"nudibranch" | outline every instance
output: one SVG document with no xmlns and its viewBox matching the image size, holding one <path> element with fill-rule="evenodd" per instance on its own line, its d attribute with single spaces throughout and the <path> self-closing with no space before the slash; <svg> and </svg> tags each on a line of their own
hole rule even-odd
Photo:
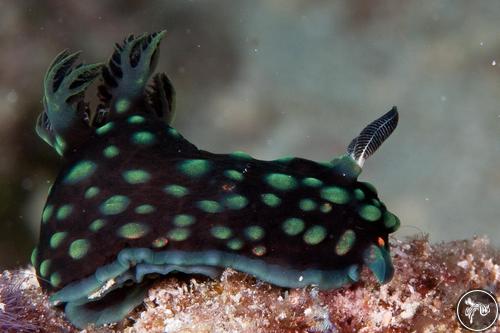
<svg viewBox="0 0 500 333">
<path fill-rule="evenodd" d="M 388 235 L 399 227 L 399 219 L 387 210 L 371 184 L 357 180 L 364 162 L 395 129 L 399 117 L 395 107 L 365 128 L 348 146 L 347 153 L 328 162 L 316 162 L 300 158 L 284 158 L 271 161 L 258 160 L 242 152 L 215 154 L 197 148 L 170 125 L 174 116 L 175 91 L 166 74 L 155 74 L 149 82 L 157 62 L 159 44 L 165 32 L 129 37 L 116 46 L 107 64 L 75 64 L 78 54 L 65 51 L 59 54 L 50 66 L 44 79 L 43 111 L 37 121 L 37 133 L 62 156 L 64 164 L 49 193 L 42 215 L 39 242 L 31 257 L 42 288 L 51 293 L 50 300 L 53 305 L 65 305 L 66 316 L 75 326 L 98 325 L 119 321 L 143 301 L 151 277 L 177 272 L 215 277 L 225 268 L 229 267 L 278 286 L 292 288 L 314 285 L 321 289 L 337 288 L 359 280 L 361 268 L 368 267 L 381 284 L 390 281 L 394 272 L 389 251 Z M 98 88 L 100 103 L 93 111 L 84 100 L 84 93 L 97 77 L 103 81 Z"/>
</svg>

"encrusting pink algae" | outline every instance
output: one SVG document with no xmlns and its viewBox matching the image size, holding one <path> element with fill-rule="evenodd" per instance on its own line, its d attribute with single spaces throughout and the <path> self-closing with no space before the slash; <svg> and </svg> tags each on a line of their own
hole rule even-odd
<svg viewBox="0 0 500 333">
<path fill-rule="evenodd" d="M 76 329 L 66 322 L 62 311 L 49 306 L 46 295 L 42 292 L 31 268 L 3 272 L 0 278 L 0 332 L 148 332 L 277 332 L 464 332 L 455 317 L 455 306 L 461 294 L 470 289 L 477 288 L 487 289 L 499 295 L 500 285 L 500 251 L 491 246 L 486 238 L 447 242 L 434 245 L 429 243 L 426 236 L 405 241 L 391 240 L 395 270 L 393 281 L 380 286 L 367 270 L 362 272 L 362 281 L 347 287 L 331 291 L 320 291 L 313 287 L 294 289 L 279 288 L 257 280 L 248 275 L 227 268 L 218 280 L 183 275 L 158 279 L 150 289 L 142 305 L 121 322 L 96 329 L 89 327 L 82 331 Z M 497 322 L 488 332 L 500 332 Z"/>
</svg>

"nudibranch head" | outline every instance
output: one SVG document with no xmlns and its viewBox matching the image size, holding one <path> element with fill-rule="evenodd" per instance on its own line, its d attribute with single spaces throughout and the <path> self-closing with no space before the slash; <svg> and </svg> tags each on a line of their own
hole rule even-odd
<svg viewBox="0 0 500 333">
<path fill-rule="evenodd" d="M 395 108 L 370 124 L 350 144 L 346 154 L 327 162 L 320 163 L 299 158 L 291 158 L 268 161 L 257 160 L 244 153 L 216 154 L 200 150 L 170 126 L 174 113 L 174 88 L 165 74 L 154 75 L 151 86 L 147 86 L 158 58 L 158 45 L 165 32 L 128 38 L 117 46 L 107 65 L 74 65 L 78 54 L 60 53 L 50 67 L 44 81 L 44 110 L 37 123 L 37 133 L 63 157 L 64 165 L 50 191 L 42 216 L 39 243 L 31 257 L 42 287 L 50 292 L 52 304 L 64 304 L 67 317 L 76 326 L 83 327 L 90 323 L 98 325 L 118 321 L 142 301 L 148 286 L 146 276 L 179 272 L 216 277 L 223 268 L 230 267 L 281 287 L 299 287 L 315 285 L 322 289 L 336 288 L 357 281 L 363 266 L 368 267 L 382 284 L 389 281 L 393 274 L 387 236 L 399 227 L 399 219 L 387 210 L 372 185 L 357 180 L 364 162 L 395 129 L 399 117 Z M 92 111 L 83 100 L 85 90 L 98 76 L 103 80 L 99 89 L 100 105 Z"/>
</svg>

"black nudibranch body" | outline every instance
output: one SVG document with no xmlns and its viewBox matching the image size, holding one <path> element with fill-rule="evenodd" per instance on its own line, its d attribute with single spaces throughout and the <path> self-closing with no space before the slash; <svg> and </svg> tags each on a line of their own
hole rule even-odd
<svg viewBox="0 0 500 333">
<path fill-rule="evenodd" d="M 399 219 L 387 210 L 371 184 L 357 181 L 363 163 L 395 129 L 398 119 L 396 107 L 370 124 L 350 144 L 346 154 L 327 162 L 320 163 L 300 158 L 289 158 L 270 161 L 257 160 L 242 152 L 215 154 L 199 149 L 181 136 L 170 124 L 174 114 L 174 90 L 166 74 L 154 75 L 148 87 L 158 54 L 158 46 L 165 32 L 127 38 L 115 51 L 106 65 L 98 64 L 73 66 L 78 55 L 62 51 L 51 64 L 44 81 L 44 110 L 37 121 L 37 133 L 63 157 L 64 164 L 49 194 L 42 216 L 39 244 L 31 255 L 41 286 L 52 294 L 51 301 L 54 305 L 65 304 L 66 317 L 79 328 L 93 322 L 98 325 L 118 321 L 142 301 L 147 289 L 145 277 L 152 274 L 164 275 L 174 271 L 215 277 L 225 267 L 248 273 L 264 281 L 283 287 L 300 287 L 315 285 L 322 289 L 337 288 L 358 280 L 362 265 L 366 265 L 381 283 L 389 281 L 393 273 L 387 237 L 399 227 Z M 100 105 L 92 111 L 82 98 L 88 86 L 98 77 L 103 80 L 99 89 Z"/>
</svg>

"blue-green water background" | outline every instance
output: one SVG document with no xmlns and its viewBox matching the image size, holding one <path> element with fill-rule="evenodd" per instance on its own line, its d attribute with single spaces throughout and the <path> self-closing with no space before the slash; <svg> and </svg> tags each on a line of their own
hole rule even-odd
<svg viewBox="0 0 500 333">
<path fill-rule="evenodd" d="M 435 241 L 468 238 L 476 234 L 487 234 L 495 244 L 500 244 L 500 63 L 500 2 L 456 0 L 438 1 L 312 1 L 308 0 L 226 1 L 0 1 L 0 268 L 26 263 L 37 238 L 39 220 L 48 187 L 57 174 L 59 162 L 55 153 L 37 137 L 33 129 L 36 117 L 41 109 L 41 82 L 48 63 L 61 49 L 84 50 L 82 59 L 89 62 L 106 60 L 114 43 L 129 34 L 167 29 L 168 35 L 162 45 L 158 69 L 167 72 L 174 82 L 178 95 L 176 128 L 201 148 L 217 152 L 244 150 L 258 158 L 265 159 L 294 155 L 317 160 L 326 160 L 344 152 L 346 146 L 361 128 L 394 105 L 400 108 L 400 124 L 395 133 L 366 164 L 361 179 L 375 183 L 384 202 L 401 218 L 402 226 L 396 238 L 424 231 Z M 95 104 L 94 93 L 88 96 Z"/>
</svg>

